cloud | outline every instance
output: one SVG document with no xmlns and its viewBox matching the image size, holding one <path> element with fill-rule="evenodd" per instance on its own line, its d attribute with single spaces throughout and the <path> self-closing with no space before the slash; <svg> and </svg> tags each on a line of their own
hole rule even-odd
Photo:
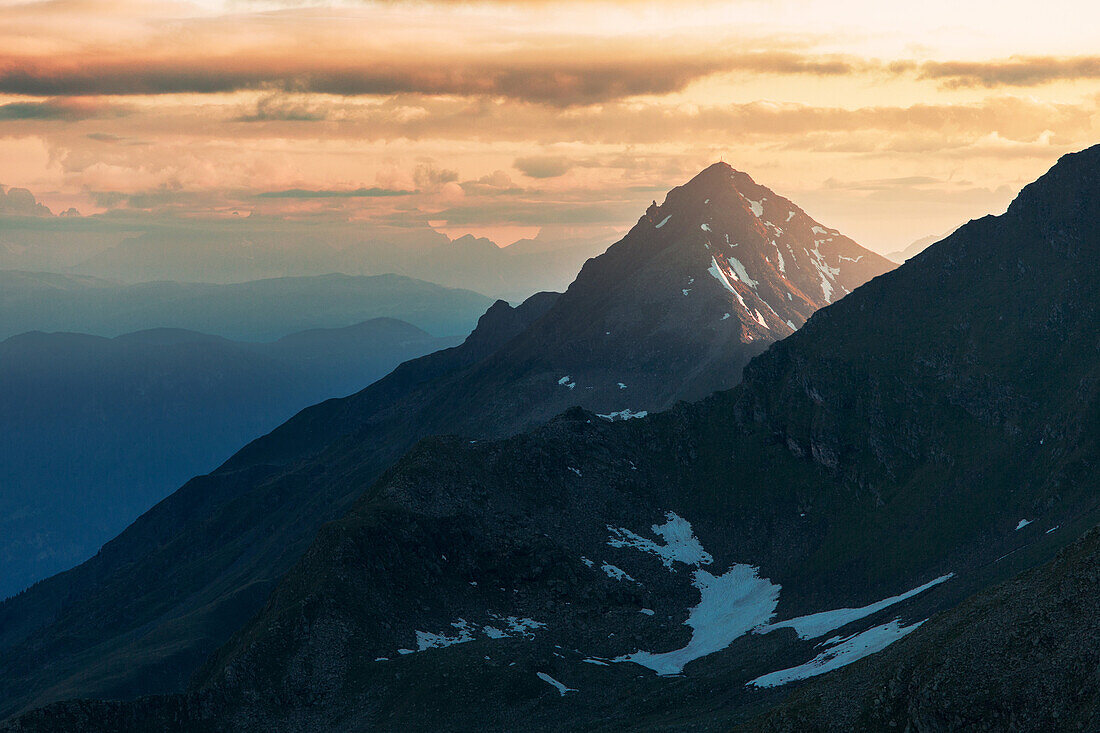
<svg viewBox="0 0 1100 733">
<path fill-rule="evenodd" d="M 942 184 L 946 182 L 930 176 L 906 176 L 898 177 L 842 182 L 832 178 L 828 179 L 824 182 L 824 188 L 870 191 L 888 190 L 901 188 L 908 189 L 921 186 Z"/>
<path fill-rule="evenodd" d="M 515 168 L 530 177 L 538 179 L 560 177 L 569 171 L 574 165 L 569 159 L 563 156 L 530 156 L 516 159 L 513 164 Z"/>
<path fill-rule="evenodd" d="M 316 122 L 326 120 L 329 114 L 326 109 L 316 104 L 289 100 L 279 96 L 268 96 L 258 101 L 253 112 L 236 117 L 236 121 L 247 122 L 287 121 L 292 122 Z"/>
<path fill-rule="evenodd" d="M 38 202 L 33 194 L 28 189 L 11 187 L 5 190 L 0 186 L 0 215 L 7 215 L 37 217 L 49 217 L 53 215 L 49 208 Z"/>
<path fill-rule="evenodd" d="M 969 61 L 926 62 L 919 67 L 918 78 L 941 81 L 948 88 L 1014 86 L 1027 87 L 1057 81 L 1100 79 L 1100 56 L 1055 57 L 1051 56 L 1020 57 L 999 60 Z"/>
<path fill-rule="evenodd" d="M 21 120 L 29 120 L 46 121 L 50 120 L 73 121 L 106 117 L 117 117 L 126 114 L 126 110 L 97 100 L 83 99 L 66 99 L 62 98 L 39 101 L 13 102 L 0 105 L 0 121 Z"/>
<path fill-rule="evenodd" d="M 457 182 L 459 177 L 457 171 L 437 168 L 434 163 L 429 161 L 418 164 L 413 174 L 413 179 L 418 189 L 425 191 L 437 191 L 447 184 Z"/>
<path fill-rule="evenodd" d="M 766 75 L 822 77 L 863 76 L 883 78 L 906 77 L 938 82 L 945 87 L 1029 87 L 1054 81 L 1100 79 L 1100 57 L 1019 57 L 989 61 L 892 61 L 780 51 L 729 52 L 715 49 L 697 53 L 674 47 L 650 56 L 628 48 L 555 47 L 542 51 L 536 44 L 522 54 L 426 54 L 413 58 L 367 49 L 357 54 L 333 54 L 322 57 L 275 57 L 256 51 L 244 51 L 221 58 L 181 54 L 169 58 L 115 57 L 105 51 L 76 58 L 0 57 L 0 93 L 53 99 L 43 102 L 16 102 L 0 107 L 1 119 L 80 119 L 108 114 L 108 108 L 62 104 L 55 98 L 119 95 L 219 94 L 250 90 L 276 90 L 236 119 L 245 122 L 284 121 L 315 122 L 329 118 L 324 105 L 286 99 L 286 95 L 335 95 L 340 97 L 412 95 L 504 98 L 562 107 L 593 105 L 636 97 L 681 92 L 693 83 L 723 73 L 742 77 Z"/>
<path fill-rule="evenodd" d="M 467 195 L 476 196 L 491 196 L 514 195 L 524 193 L 524 189 L 517 186 L 510 176 L 504 171 L 498 170 L 493 173 L 474 180 L 461 182 L 460 186 Z"/>
<path fill-rule="evenodd" d="M 242 52 L 222 58 L 210 58 L 209 54 L 182 54 L 172 57 L 118 57 L 105 50 L 78 58 L 0 57 L 0 93 L 36 96 L 207 94 L 263 89 L 348 96 L 410 94 L 502 97 L 562 106 L 590 104 L 642 95 L 665 94 L 682 90 L 692 82 L 718 73 L 781 74 L 832 76 L 852 73 L 863 66 L 860 62 L 836 56 L 809 56 L 783 51 L 738 53 L 715 50 L 701 52 L 670 48 L 660 55 L 639 52 L 634 44 L 620 49 L 579 45 L 541 49 L 536 44 L 522 54 L 436 55 L 427 52 L 412 59 L 366 49 L 354 54 L 292 58 L 257 52 Z M 270 119 L 321 120 L 318 110 L 266 101 L 241 120 L 260 121 Z"/>
<path fill-rule="evenodd" d="M 572 150 L 581 139 L 590 145 L 646 145 L 669 142 L 680 147 L 728 143 L 732 134 L 800 149 L 852 149 L 853 144 L 874 150 L 903 139 L 937 135 L 946 145 L 994 132 L 1012 140 L 1032 140 L 1048 129 L 1059 137 L 1086 140 L 1092 133 L 1096 101 L 1069 104 L 1009 96 L 993 97 L 978 102 L 852 107 L 833 107 L 791 103 L 758 102 L 688 106 L 660 100 L 607 103 L 590 107 L 550 108 L 534 103 L 400 96 L 374 101 L 327 100 L 316 102 L 326 113 L 325 140 L 400 141 L 404 147 L 423 140 L 459 140 L 467 144 L 498 144 L 513 141 L 533 144 L 512 154 L 510 165 L 534 178 L 558 177 L 566 164 L 572 167 L 606 166 L 606 160 L 594 161 Z M 182 124 L 191 134 L 225 135 L 223 122 L 207 113 L 197 114 L 184 107 L 167 107 L 179 113 L 165 114 L 162 123 L 165 134 Z M 315 139 L 320 132 L 308 125 L 274 122 L 233 131 L 235 138 Z M 393 188 L 422 187 L 409 181 L 378 181 L 378 185 Z M 879 131 L 883 133 L 856 140 L 850 132 Z M 624 159 L 617 167 L 636 168 L 637 159 Z"/>
<path fill-rule="evenodd" d="M 261 198 L 304 199 L 327 198 L 377 198 L 407 196 L 414 195 L 417 191 L 388 189 L 377 187 L 370 187 L 351 190 L 317 190 L 293 189 L 264 192 L 256 195 Z"/>
</svg>

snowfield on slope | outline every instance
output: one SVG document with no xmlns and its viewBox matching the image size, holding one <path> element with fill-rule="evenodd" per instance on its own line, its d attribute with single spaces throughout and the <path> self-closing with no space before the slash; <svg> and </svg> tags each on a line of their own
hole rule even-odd
<svg viewBox="0 0 1100 733">
<path fill-rule="evenodd" d="M 762 688 L 773 687 L 810 678 L 845 666 L 884 649 L 891 644 L 917 629 L 924 621 L 905 626 L 901 625 L 899 619 L 871 628 L 837 641 L 823 652 L 804 664 L 795 667 L 766 674 L 751 681 L 746 684 Z"/>
<path fill-rule="evenodd" d="M 954 577 L 952 572 L 907 591 L 861 607 L 834 609 L 772 623 L 780 598 L 781 585 L 759 575 L 759 568 L 746 564 L 734 563 L 725 574 L 717 576 L 698 566 L 713 564 L 714 558 L 703 547 L 687 520 L 669 510 L 665 524 L 652 526 L 652 532 L 664 542 L 644 537 L 628 529 L 608 526 L 611 535 L 607 543 L 613 547 L 634 549 L 657 556 L 668 571 L 675 572 L 675 562 L 695 567 L 691 583 L 700 593 L 700 601 L 689 610 L 685 624 L 692 629 L 691 639 L 685 647 L 665 652 L 639 650 L 604 661 L 635 663 L 653 670 L 660 676 L 679 675 L 688 663 L 726 648 L 735 640 L 749 633 L 765 634 L 791 627 L 802 640 L 817 638 L 910 599 Z M 827 671 L 879 650 L 914 628 L 895 626 L 892 633 L 887 633 L 888 624 L 842 639 L 828 651 L 789 673 L 794 675 L 820 668 Z"/>
</svg>

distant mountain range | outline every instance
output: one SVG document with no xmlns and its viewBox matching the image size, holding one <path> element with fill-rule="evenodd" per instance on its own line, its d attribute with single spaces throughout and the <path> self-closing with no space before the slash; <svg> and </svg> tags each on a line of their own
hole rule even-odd
<svg viewBox="0 0 1100 733">
<path fill-rule="evenodd" d="M 355 276 L 333 274 L 313 277 L 281 278 L 222 285 L 186 282 L 151 282 L 128 285 L 96 278 L 0 270 L 0 339 L 28 331 L 65 331 L 108 336 L 155 328 L 186 329 L 242 341 L 268 341 L 306 329 L 341 328 L 379 317 L 403 320 L 436 336 L 466 335 L 493 300 L 474 292 L 450 288 L 397 275 Z"/>
<path fill-rule="evenodd" d="M 909 245 L 902 249 L 886 254 L 886 258 L 899 264 L 903 263 L 912 257 L 918 254 L 931 245 L 947 237 L 955 231 L 958 227 L 938 235 L 931 235 L 920 238 L 916 240 Z"/>
<path fill-rule="evenodd" d="M 452 239 L 428 227 L 398 228 L 327 219 L 298 221 L 259 216 L 207 220 L 138 214 L 82 217 L 71 211 L 57 217 L 24 189 L 0 190 L 0 269 L 92 276 L 130 283 L 173 281 L 228 284 L 263 279 L 316 276 L 336 273 L 351 275 L 397 274 L 518 302 L 542 290 L 562 290 L 570 283 L 584 261 L 602 252 L 618 235 L 611 229 L 580 232 L 566 228 L 544 229 L 535 237 L 501 247 L 489 240 L 468 235 Z"/>
<path fill-rule="evenodd" d="M 39 584 L 0 606 L 0 712 L 9 713 L 71 696 L 121 697 L 182 690 L 206 659 L 267 602 L 270 591 L 309 546 L 319 529 L 375 493 L 370 488 L 410 448 L 431 434 L 461 433 L 460 445 L 479 446 L 485 439 L 513 435 L 578 404 L 592 411 L 553 424 L 581 440 L 599 425 L 649 423 L 635 418 L 736 385 L 747 360 L 804 323 L 813 312 L 890 269 L 892 264 L 808 217 L 800 208 L 726 165 L 714 165 L 649 209 L 627 236 L 584 266 L 565 294 L 540 293 L 514 308 L 501 301 L 488 310 L 463 345 L 411 361 L 356 395 L 311 407 L 244 449 L 211 475 L 195 478 L 143 516 L 82 566 Z M 517 478 L 537 484 L 569 467 L 579 479 L 585 454 L 519 436 L 533 451 L 516 460 Z M 506 550 L 540 563 L 531 578 L 554 577 L 562 559 L 529 546 L 528 536 L 544 519 L 535 515 L 500 528 Z M 401 524 L 411 542 L 379 544 L 381 568 L 403 566 L 459 536 L 428 539 Z M 502 500 L 497 485 L 508 468 L 483 472 L 486 521 L 506 506 L 521 507 L 521 492 Z M 403 580 L 391 575 L 381 608 L 414 602 L 422 577 L 414 574 Z M 431 466 L 439 482 L 468 470 L 466 455 L 447 448 Z M 602 518 L 602 489 L 568 506 L 551 502 L 564 520 L 580 510 Z M 402 630 L 417 614 L 382 621 L 378 629 Z M 470 523 L 470 548 L 480 547 L 483 521 Z M 450 498 L 457 503 L 481 501 L 476 490 Z M 476 582 L 488 591 L 496 582 L 487 576 Z M 663 457 L 660 440 L 649 448 Z M 637 482 L 650 474 L 630 473 Z"/>
<path fill-rule="evenodd" d="M 460 338 L 437 338 L 409 324 L 392 319 L 376 319 L 349 327 L 299 332 L 269 343 L 245 343 L 178 329 L 158 329 L 109 338 L 72 333 L 27 333 L 0 341 L 0 598 L 11 595 L 40 579 L 78 564 L 188 477 L 214 468 L 243 443 L 270 430 L 302 408 L 327 397 L 354 393 L 407 359 L 456 344 Z"/>
<path fill-rule="evenodd" d="M 890 730 L 1091 728 L 1094 721 L 1096 536 L 1086 532 L 1100 521 L 1100 360 L 1096 324 L 1100 311 L 1100 150 L 1099 146 L 1067 157 L 1023 190 L 1004 215 L 977 220 L 828 307 L 749 363 L 738 387 L 637 420 L 575 408 L 534 430 L 496 441 L 469 434 L 426 439 L 379 476 L 374 449 L 386 434 L 368 426 L 323 448 L 308 447 L 276 477 L 271 459 L 298 441 L 286 441 L 186 487 L 160 507 L 165 516 L 204 517 L 207 538 L 224 535 L 241 515 L 211 511 L 213 500 L 251 470 L 268 483 L 250 499 L 310 494 L 339 483 L 350 510 L 320 528 L 307 549 L 246 614 L 234 616 L 227 596 L 220 619 L 253 617 L 200 666 L 185 692 L 135 700 L 59 702 L 13 720 L 7 730 L 561 730 Z M 161 687 L 171 687 L 168 634 L 130 620 L 166 594 L 193 594 L 194 556 L 231 568 L 241 555 L 157 539 L 152 524 L 133 525 L 90 564 L 0 606 L 1 672 L 10 711 L 47 700 L 98 687 L 100 698 L 133 697 L 141 687 L 105 680 L 157 656 Z M 664 227 L 684 217 L 676 241 L 705 226 L 743 247 L 742 230 L 708 221 L 690 183 L 647 216 L 601 261 L 619 264 L 614 251 L 660 257 Z M 759 323 L 745 287 L 764 276 L 733 253 L 745 270 L 714 257 L 715 283 L 734 272 L 728 306 Z M 547 333 L 594 272 L 632 275 L 596 262 L 528 330 Z M 133 592 L 156 578 L 157 569 L 177 575 L 153 597 Z M 553 374 L 534 359 L 510 366 L 518 377 Z M 275 511 L 246 519 L 270 531 Z M 569 374 L 559 387 L 578 390 L 588 383 Z M 344 417 L 354 424 L 363 402 L 350 401 Z M 722 207 L 724 215 L 742 221 L 738 207 Z M 818 258 L 804 246 L 808 273 Z"/>
</svg>

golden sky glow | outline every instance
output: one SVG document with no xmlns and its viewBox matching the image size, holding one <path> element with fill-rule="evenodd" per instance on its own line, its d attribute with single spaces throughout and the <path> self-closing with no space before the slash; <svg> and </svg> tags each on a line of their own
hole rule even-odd
<svg viewBox="0 0 1100 733">
<path fill-rule="evenodd" d="M 56 211 L 74 205 L 86 215 L 133 207 L 175 216 L 217 216 L 236 209 L 287 217 L 325 216 L 489 234 L 502 243 L 550 225 L 628 227 L 651 199 L 720 157 L 871 248 L 888 251 L 1006 206 L 1021 185 L 1048 168 L 1060 154 L 1096 143 L 1100 133 L 1100 5 L 1086 2 L 923 2 L 756 0 L 723 3 L 530 1 L 354 2 L 68 0 L 0 3 L 0 185 L 26 187 Z"/>
</svg>

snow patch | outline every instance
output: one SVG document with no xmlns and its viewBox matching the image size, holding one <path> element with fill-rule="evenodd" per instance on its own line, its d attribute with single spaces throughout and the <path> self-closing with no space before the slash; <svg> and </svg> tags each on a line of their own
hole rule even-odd
<svg viewBox="0 0 1100 733">
<path fill-rule="evenodd" d="M 821 285 L 824 297 L 827 303 L 832 303 L 833 290 L 833 286 L 831 282 L 840 272 L 839 268 L 834 268 L 829 266 L 819 249 L 820 242 L 815 242 L 815 248 L 811 251 L 807 251 L 813 258 L 811 262 L 817 270 L 821 279 Z"/>
<path fill-rule="evenodd" d="M 653 533 L 664 540 L 664 545 L 626 529 L 608 526 L 611 536 L 607 543 L 614 547 L 629 547 L 656 555 L 670 571 L 676 561 L 695 566 L 691 583 L 700 593 L 700 601 L 690 609 L 685 624 L 692 629 L 691 639 L 685 647 L 667 652 L 638 651 L 608 660 L 615 663 L 631 662 L 647 667 L 661 676 L 680 675 L 687 663 L 726 648 L 738 638 L 749 633 L 765 634 L 783 628 L 791 628 L 803 640 L 814 639 L 904 601 L 954 577 L 952 572 L 905 592 L 859 608 L 841 608 L 772 623 L 782 586 L 759 574 L 759 568 L 746 564 L 733 564 L 724 574 L 717 576 L 699 567 L 715 561 L 694 535 L 690 523 L 672 512 L 666 512 L 666 524 L 652 526 Z M 918 626 L 903 627 L 897 621 L 843 638 L 836 636 L 819 645 L 827 647 L 826 651 L 801 666 L 763 676 L 749 683 L 759 686 L 772 686 L 828 671 L 879 650 Z M 642 614 L 654 615 L 650 609 L 641 609 Z"/>
<path fill-rule="evenodd" d="M 568 687 L 547 674 L 542 672 L 538 672 L 537 677 L 557 689 L 560 695 L 564 697 L 569 692 L 576 692 L 576 689 Z"/>
<path fill-rule="evenodd" d="M 773 687 L 816 676 L 845 666 L 865 657 L 880 651 L 918 628 L 924 621 L 903 627 L 898 619 L 886 624 L 869 629 L 840 640 L 836 644 L 804 664 L 795 667 L 766 674 L 751 681 L 746 684 L 762 688 Z"/>
<path fill-rule="evenodd" d="M 720 320 L 726 320 L 730 318 L 730 312 L 729 314 L 728 312 L 724 314 Z"/>
<path fill-rule="evenodd" d="M 728 290 L 733 293 L 743 308 L 747 309 L 747 305 L 742 297 L 732 285 L 727 275 L 726 271 L 721 268 L 714 257 L 712 255 L 712 265 L 708 268 L 708 272 Z"/>
<path fill-rule="evenodd" d="M 504 617 L 490 612 L 489 616 L 499 623 L 503 621 L 504 629 L 495 626 L 485 625 L 482 632 L 490 639 L 497 639 L 519 637 L 534 639 L 534 631 L 546 627 L 546 624 L 532 619 L 513 616 Z"/>
<path fill-rule="evenodd" d="M 620 420 L 627 420 L 637 418 L 643 418 L 648 415 L 648 411 L 633 412 L 628 408 L 623 410 L 606 414 L 597 414 L 598 417 L 611 421 Z"/>
<path fill-rule="evenodd" d="M 793 217 L 795 216 L 796 212 L 792 210 L 788 212 L 788 213 L 786 221 L 790 222 Z"/>
<path fill-rule="evenodd" d="M 641 536 L 626 528 L 606 527 L 612 534 L 608 541 L 608 545 L 618 548 L 628 547 L 657 555 L 668 569 L 672 569 L 674 561 L 689 565 L 705 565 L 713 562 L 713 556 L 706 552 L 694 534 L 690 522 L 670 511 L 665 514 L 666 524 L 652 526 L 653 533 L 663 539 L 663 544 Z"/>
<path fill-rule="evenodd" d="M 740 261 L 733 257 L 729 257 L 728 260 L 738 279 L 744 282 L 751 287 L 755 288 L 758 284 L 758 282 L 750 278 L 745 267 Z"/>
<path fill-rule="evenodd" d="M 626 389 L 627 387 L 627 385 L 621 382 L 618 382 L 617 385 L 619 389 Z"/>
<path fill-rule="evenodd" d="M 451 624 L 459 633 L 454 636 L 448 636 L 444 633 L 438 634 L 416 630 L 417 651 L 421 652 L 433 648 L 444 648 L 458 644 L 473 641 L 474 637 L 468 622 L 460 618 Z M 409 653 L 404 650 L 398 650 L 402 653 Z"/>
<path fill-rule="evenodd" d="M 671 213 L 670 215 L 666 216 L 660 223 L 656 225 L 655 229 L 661 229 L 672 217 Z"/>
<path fill-rule="evenodd" d="M 761 218 L 763 215 L 763 209 L 762 202 L 766 200 L 765 196 L 758 202 L 743 196 L 752 209 L 753 213 L 757 218 Z"/>
<path fill-rule="evenodd" d="M 619 581 L 625 580 L 633 582 L 637 582 L 634 578 L 624 571 L 616 566 L 604 562 L 601 568 L 610 578 Z"/>
<path fill-rule="evenodd" d="M 742 564 L 736 564 L 722 576 L 716 576 L 704 570 L 695 570 L 692 583 L 700 591 L 700 602 L 690 610 L 686 624 L 692 628 L 692 637 L 686 647 L 663 653 L 640 651 L 611 660 L 617 662 L 633 662 L 649 668 L 661 676 L 679 675 L 687 663 L 726 648 L 736 639 L 770 620 L 774 615 L 781 587 L 758 575 L 758 568 Z"/>
<path fill-rule="evenodd" d="M 901 594 L 884 599 L 860 608 L 842 608 L 794 618 L 770 624 L 759 629 L 755 633 L 766 634 L 781 628 L 792 628 L 802 640 L 817 638 L 829 632 L 866 617 L 917 595 L 954 577 L 954 573 L 948 573 Z"/>
<path fill-rule="evenodd" d="M 759 310 L 754 309 L 753 312 L 755 318 L 760 324 L 763 328 L 768 328 L 767 324 Z"/>
<path fill-rule="evenodd" d="M 712 231 L 709 225 L 705 223 L 703 223 L 700 227 L 702 231 L 708 232 Z"/>
<path fill-rule="evenodd" d="M 425 651 L 429 649 L 444 648 L 475 640 L 475 629 L 470 623 L 460 617 L 450 625 L 459 632 L 451 637 L 445 633 L 438 634 L 419 630 L 415 632 L 417 649 L 398 649 L 398 654 L 405 655 Z M 505 617 L 495 613 L 488 613 L 489 617 L 498 625 L 484 625 L 481 631 L 489 640 L 517 637 L 533 639 L 535 630 L 545 628 L 546 624 L 532 619 L 513 616 Z"/>
<path fill-rule="evenodd" d="M 1015 531 L 1019 531 L 1028 525 L 1031 524 L 1031 520 L 1021 519 L 1015 528 Z"/>
</svg>

